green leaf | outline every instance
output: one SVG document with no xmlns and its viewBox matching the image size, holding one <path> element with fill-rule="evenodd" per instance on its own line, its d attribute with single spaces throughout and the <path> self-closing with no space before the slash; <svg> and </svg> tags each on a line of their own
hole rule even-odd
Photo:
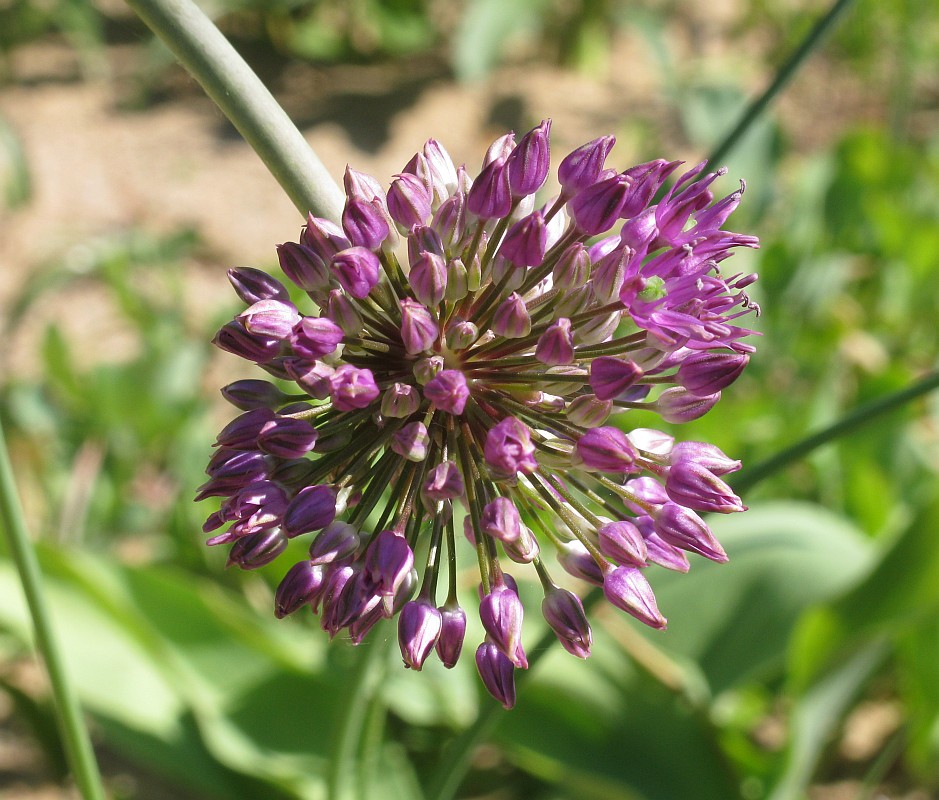
<svg viewBox="0 0 939 800">
<path fill-rule="evenodd" d="M 790 634 L 801 614 L 810 606 L 829 600 L 850 587 L 866 570 L 872 555 L 868 540 L 843 519 L 819 507 L 804 503 L 777 502 L 765 504 L 733 517 L 709 517 L 708 521 L 730 556 L 730 564 L 718 565 L 697 558 L 687 576 L 660 570 L 649 575 L 661 608 L 670 621 L 666 632 L 649 634 L 655 644 L 697 662 L 715 694 L 782 666 Z"/>
</svg>

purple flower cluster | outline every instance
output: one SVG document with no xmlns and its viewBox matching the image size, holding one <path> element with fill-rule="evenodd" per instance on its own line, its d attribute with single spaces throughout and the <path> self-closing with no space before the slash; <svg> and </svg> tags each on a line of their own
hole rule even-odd
<svg viewBox="0 0 939 800">
<path fill-rule="evenodd" d="M 559 193 L 540 206 L 534 197 L 549 175 L 549 120 L 516 141 L 511 133 L 491 144 L 475 181 L 431 139 L 385 190 L 373 178 L 347 168 L 342 225 L 310 216 L 299 240 L 277 248 L 282 271 L 320 311 L 301 313 L 283 284 L 259 269 L 234 269 L 229 278 L 247 308 L 218 332 L 216 345 L 257 364 L 278 381 L 239 380 L 221 391 L 243 413 L 222 430 L 198 498 L 225 498 L 203 527 L 211 545 L 231 544 L 229 563 L 251 570 L 273 561 L 295 536 L 314 533 L 308 557 L 292 566 L 275 594 L 278 618 L 310 606 L 331 636 L 343 630 L 358 644 L 378 620 L 396 615 L 404 664 L 418 671 L 434 651 L 448 668 L 460 657 L 467 621 L 456 595 L 457 555 L 454 515 L 465 516 L 462 530 L 476 551 L 481 582 L 479 617 L 486 635 L 475 657 L 485 687 L 508 708 L 515 704 L 514 672 L 528 664 L 521 637 L 524 609 L 505 561 L 532 565 L 544 589 L 543 616 L 568 652 L 585 659 L 591 650 L 591 631 L 578 595 L 556 584 L 540 548 L 552 548 L 563 571 L 600 587 L 610 602 L 655 629 L 666 626 L 645 572 L 651 564 L 687 572 L 689 551 L 721 563 L 728 558 L 699 513 L 745 509 L 723 477 L 741 466 L 710 444 L 681 441 L 646 427 L 624 432 L 610 417 L 634 409 L 652 410 L 672 424 L 705 415 L 746 366 L 752 349 L 738 319 L 756 310 L 744 291 L 755 275 L 724 275 L 720 264 L 738 247 L 757 247 L 757 239 L 722 229 L 744 189 L 716 200 L 710 188 L 719 175 L 695 166 L 662 189 L 680 162 L 652 161 L 619 172 L 605 166 L 614 137 L 597 138 L 568 154 L 558 168 Z M 441 604 L 437 584 L 446 562 L 449 588 Z"/>
</svg>

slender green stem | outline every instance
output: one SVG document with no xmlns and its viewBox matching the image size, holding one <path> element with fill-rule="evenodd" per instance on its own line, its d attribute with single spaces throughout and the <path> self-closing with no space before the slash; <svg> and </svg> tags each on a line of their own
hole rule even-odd
<svg viewBox="0 0 939 800">
<path fill-rule="evenodd" d="M 335 220 L 339 220 L 344 200 L 343 194 L 302 135 L 260 80 L 206 15 L 190 0 L 127 0 L 128 4 L 150 29 L 161 39 L 256 152 L 303 216 L 308 212 Z"/>
<path fill-rule="evenodd" d="M 386 641 L 380 634 L 388 627 L 380 622 L 373 631 L 368 643 L 359 648 L 358 659 L 350 685 L 354 688 L 347 697 L 339 724 L 329 765 L 328 783 L 330 800 L 353 800 L 358 793 L 356 788 L 359 784 L 358 753 L 363 740 L 363 732 L 373 697 L 378 690 L 385 670 Z"/>
<path fill-rule="evenodd" d="M 779 69 L 772 82 L 763 93 L 749 104 L 734 127 L 718 145 L 708 160 L 708 168 L 702 171 L 702 175 L 720 164 L 729 153 L 786 86 L 810 54 L 819 46 L 842 13 L 846 11 L 855 0 L 837 0 L 825 15 L 819 19 L 811 31 Z"/>
<path fill-rule="evenodd" d="M 13 560 L 18 571 L 34 627 L 36 644 L 46 667 L 55 702 L 55 708 L 66 755 L 76 784 L 84 800 L 101 800 L 105 797 L 99 770 L 77 698 L 67 676 L 66 666 L 55 635 L 51 616 L 43 590 L 41 573 L 36 554 L 28 534 L 18 496 L 1 424 L 0 426 L 0 517 Z"/>
<path fill-rule="evenodd" d="M 859 407 L 829 426 L 801 440 L 741 473 L 737 479 L 732 481 L 734 489 L 739 492 L 746 491 L 765 478 L 802 459 L 816 449 L 845 435 L 883 415 L 899 408 L 914 399 L 939 388 L 939 371 L 930 373 L 912 385 L 902 390 L 876 399 Z"/>
</svg>

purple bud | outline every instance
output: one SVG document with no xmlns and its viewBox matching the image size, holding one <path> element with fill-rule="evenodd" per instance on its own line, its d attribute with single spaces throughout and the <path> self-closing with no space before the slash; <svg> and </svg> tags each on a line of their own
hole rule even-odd
<svg viewBox="0 0 939 800">
<path fill-rule="evenodd" d="M 610 400 L 614 399 L 627 389 L 634 385 L 643 375 L 643 371 L 635 362 L 615 357 L 601 356 L 592 361 L 590 369 L 590 385 L 599 400 Z"/>
<path fill-rule="evenodd" d="M 373 373 L 368 369 L 361 369 L 348 364 L 344 364 L 337 368 L 330 378 L 330 394 L 335 408 L 342 411 L 367 408 L 379 397 L 380 391 L 374 379 Z"/>
<path fill-rule="evenodd" d="M 381 414 L 386 417 L 403 419 L 408 417 L 420 407 L 420 395 L 417 389 L 411 385 L 400 383 L 395 383 L 382 394 L 381 409 Z"/>
<path fill-rule="evenodd" d="M 619 564 L 641 567 L 645 566 L 648 554 L 646 544 L 641 532 L 632 522 L 624 520 L 605 524 L 598 529 L 599 549 L 604 556 Z"/>
<path fill-rule="evenodd" d="M 456 604 L 451 605 L 449 602 L 439 609 L 441 616 L 441 631 L 436 643 L 436 652 L 445 668 L 449 669 L 454 667 L 459 660 L 465 635 L 466 625 L 466 616 L 464 611 Z"/>
<path fill-rule="evenodd" d="M 590 236 L 598 235 L 610 229 L 616 222 L 625 202 L 629 185 L 623 175 L 618 174 L 597 182 L 580 191 L 569 203 L 570 212 L 578 230 L 583 234 Z"/>
<path fill-rule="evenodd" d="M 312 542 L 309 549 L 311 563 L 317 565 L 323 565 L 342 561 L 354 555 L 359 546 L 360 538 L 356 529 L 353 525 L 339 520 L 335 520 L 325 526 Z"/>
<path fill-rule="evenodd" d="M 411 461 L 418 462 L 422 461 L 426 458 L 430 437 L 426 427 L 423 422 L 418 421 L 406 425 L 392 436 L 390 446 L 392 451 Z"/>
<path fill-rule="evenodd" d="M 317 485 L 303 488 L 288 505 L 283 518 L 283 527 L 286 534 L 290 538 L 326 527 L 335 519 L 336 511 L 336 494 L 332 487 L 325 485 Z"/>
<path fill-rule="evenodd" d="M 627 612 L 643 623 L 655 629 L 665 629 L 666 620 L 659 611 L 653 591 L 647 580 L 638 568 L 626 566 L 620 566 L 606 572 L 604 576 L 603 590 L 607 600 L 615 606 Z"/>
<path fill-rule="evenodd" d="M 439 464 L 431 470 L 423 486 L 423 492 L 426 499 L 436 502 L 455 499 L 464 495 L 465 487 L 461 472 L 454 462 L 447 460 Z"/>
<path fill-rule="evenodd" d="M 566 412 L 569 419 L 577 425 L 587 428 L 601 426 L 608 418 L 612 411 L 612 402 L 608 400 L 604 401 L 599 400 L 595 395 L 587 394 L 575 398 L 567 405 Z"/>
<path fill-rule="evenodd" d="M 400 302 L 402 320 L 400 328 L 402 341 L 408 354 L 415 355 L 433 347 L 439 336 L 439 329 L 434 316 L 424 305 L 409 298 L 404 298 Z"/>
<path fill-rule="evenodd" d="M 435 253 L 423 252 L 412 265 L 409 276 L 409 283 L 416 298 L 425 305 L 432 307 L 437 305 L 444 299 L 447 285 L 447 266 L 443 258 Z"/>
<path fill-rule="evenodd" d="M 594 140 L 578 148 L 565 157 L 559 166 L 558 173 L 559 181 L 565 192 L 571 194 L 593 184 L 597 179 L 603 169 L 605 161 L 615 142 L 615 136 L 609 135 Z"/>
<path fill-rule="evenodd" d="M 280 342 L 277 338 L 250 333 L 239 320 L 232 320 L 221 327 L 211 342 L 218 347 L 244 359 L 264 364 L 272 360 L 280 351 Z"/>
<path fill-rule="evenodd" d="M 408 262 L 413 265 L 425 253 L 443 256 L 445 252 L 445 248 L 439 234 L 433 227 L 418 224 L 411 229 L 407 238 Z"/>
<path fill-rule="evenodd" d="M 677 572 L 686 573 L 690 570 L 690 562 L 684 551 L 666 542 L 655 532 L 653 519 L 647 515 L 635 518 L 636 525 L 641 531 L 647 546 L 647 561 Z"/>
<path fill-rule="evenodd" d="M 258 447 L 263 451 L 271 455 L 285 459 L 300 458 L 313 449 L 317 439 L 317 433 L 313 426 L 306 420 L 288 417 L 278 417 L 263 426 L 258 438 Z"/>
<path fill-rule="evenodd" d="M 286 617 L 312 601 L 325 585 L 325 569 L 319 565 L 313 565 L 308 559 L 295 564 L 280 582 L 275 593 L 275 616 L 279 619 Z"/>
<path fill-rule="evenodd" d="M 599 587 L 603 582 L 603 573 L 600 566 L 583 544 L 577 540 L 573 540 L 558 547 L 557 559 L 563 569 L 571 575 Z"/>
<path fill-rule="evenodd" d="M 418 359 L 412 368 L 412 373 L 420 386 L 425 386 L 444 369 L 444 360 L 442 356 L 436 355 Z"/>
<path fill-rule="evenodd" d="M 508 157 L 507 167 L 512 197 L 518 198 L 535 193 L 544 184 L 550 165 L 550 155 L 549 140 L 551 120 L 543 120 L 541 124 L 525 135 Z"/>
<path fill-rule="evenodd" d="M 505 217 L 513 207 L 505 156 L 497 158 L 485 166 L 474 182 L 467 197 L 467 209 L 482 220 Z"/>
<path fill-rule="evenodd" d="M 700 464 L 686 460 L 682 460 L 669 468 L 665 486 L 668 495 L 674 502 L 701 512 L 731 513 L 746 510 L 740 499 L 732 490 L 729 485 Z"/>
<path fill-rule="evenodd" d="M 722 475 L 737 471 L 742 466 L 740 461 L 729 458 L 717 447 L 708 443 L 694 442 L 681 442 L 674 445 L 669 452 L 670 462 L 672 466 L 684 461 L 689 461 L 709 470 L 716 475 Z"/>
<path fill-rule="evenodd" d="M 281 268 L 285 274 L 292 282 L 305 291 L 322 291 L 329 288 L 330 276 L 326 263 L 314 250 L 304 245 L 292 242 L 288 242 L 277 246 L 278 257 Z"/>
<path fill-rule="evenodd" d="M 516 698 L 513 664 L 493 642 L 486 641 L 478 647 L 475 655 L 478 672 L 488 692 L 508 710 L 515 706 Z"/>
<path fill-rule="evenodd" d="M 533 472 L 538 466 L 533 454 L 535 450 L 529 430 L 526 425 L 516 418 L 509 416 L 488 431 L 484 451 L 485 461 L 498 477 L 513 477 L 520 471 L 526 473 Z"/>
<path fill-rule="evenodd" d="M 337 253 L 352 246 L 341 227 L 329 220 L 308 214 L 306 225 L 301 234 L 302 243 L 313 250 L 322 260 L 327 262 Z"/>
<path fill-rule="evenodd" d="M 371 176 L 356 170 L 347 165 L 343 178 L 344 188 L 347 196 L 368 201 L 377 198 L 383 201 L 385 194 L 380 182 Z"/>
<path fill-rule="evenodd" d="M 521 644 L 522 621 L 524 612 L 522 604 L 516 592 L 503 584 L 494 586 L 491 592 L 484 597 L 480 604 L 480 618 L 484 628 L 491 639 L 516 667 L 527 668 L 527 659 Z"/>
<path fill-rule="evenodd" d="M 409 601 L 401 610 L 398 623 L 398 640 L 405 666 L 419 671 L 440 637 L 442 625 L 441 613 L 438 609 L 425 600 Z"/>
<path fill-rule="evenodd" d="M 522 564 L 530 564 L 540 555 L 540 547 L 536 538 L 528 528 L 523 526 L 521 530 L 519 538 L 515 541 L 503 543 L 503 548 L 506 554 L 512 561 Z"/>
<path fill-rule="evenodd" d="M 734 382 L 749 362 L 748 355 L 729 352 L 700 352 L 683 359 L 676 376 L 676 381 L 695 396 L 711 395 L 722 390 Z"/>
<path fill-rule="evenodd" d="M 266 381 L 254 379 L 244 379 L 229 384 L 221 388 L 221 394 L 229 403 L 242 410 L 250 410 L 258 408 L 272 408 L 281 404 L 285 401 L 286 395 L 274 385 Z"/>
<path fill-rule="evenodd" d="M 498 497 L 484 506 L 480 521 L 482 532 L 504 542 L 513 542 L 518 540 L 522 531 L 522 522 L 516 506 L 510 499 L 503 497 Z"/>
<path fill-rule="evenodd" d="M 245 570 L 257 569 L 270 563 L 286 549 L 287 539 L 281 530 L 275 527 L 246 535 L 236 540 L 232 546 L 226 563 L 228 567 L 236 565 Z"/>
<path fill-rule="evenodd" d="M 257 408 L 242 414 L 234 419 L 220 431 L 216 438 L 215 445 L 239 450 L 252 450 L 256 448 L 257 438 L 265 424 L 275 418 L 274 412 L 267 408 Z"/>
<path fill-rule="evenodd" d="M 427 188 L 422 180 L 415 175 L 405 172 L 396 176 L 389 189 L 387 200 L 389 211 L 394 220 L 405 232 L 416 225 L 424 225 L 431 216 L 431 198 Z"/>
<path fill-rule="evenodd" d="M 675 424 L 679 424 L 697 419 L 707 413 L 719 400 L 721 396 L 720 392 L 705 396 L 698 396 L 693 394 L 681 387 L 673 387 L 663 392 L 653 404 L 654 409 L 660 414 L 665 421 Z"/>
<path fill-rule="evenodd" d="M 466 231 L 466 196 L 460 191 L 443 202 L 435 214 L 431 225 L 439 234 L 446 247 L 455 249 L 462 239 Z"/>
<path fill-rule="evenodd" d="M 576 242 L 564 250 L 554 267 L 552 273 L 554 285 L 565 290 L 575 289 L 584 285 L 589 277 L 591 262 L 586 249 L 582 243 Z"/>
<path fill-rule="evenodd" d="M 474 323 L 463 320 L 456 320 L 448 326 L 445 337 L 448 348 L 452 351 L 457 351 L 464 350 L 471 346 L 479 337 L 479 329 Z"/>
<path fill-rule="evenodd" d="M 387 597 L 393 597 L 406 579 L 413 565 L 413 552 L 404 537 L 392 530 L 383 530 L 373 541 L 366 552 L 365 567 L 368 576 L 373 583 L 377 594 Z"/>
<path fill-rule="evenodd" d="M 657 159 L 631 168 L 624 173 L 630 181 L 630 187 L 626 201 L 620 213 L 621 217 L 625 219 L 634 217 L 645 209 L 665 180 L 681 162 L 667 162 L 662 159 Z"/>
<path fill-rule="evenodd" d="M 255 302 L 236 318 L 242 323 L 247 331 L 254 335 L 283 339 L 289 335 L 293 327 L 302 319 L 293 303 L 272 299 L 268 299 Z"/>
<path fill-rule="evenodd" d="M 531 330 L 531 319 L 525 301 L 518 293 L 513 292 L 498 306 L 493 316 L 492 327 L 493 332 L 506 338 L 521 338 L 527 336 Z"/>
<path fill-rule="evenodd" d="M 515 133 L 511 131 L 495 139 L 487 150 L 482 161 L 481 170 L 497 159 L 507 159 L 515 147 Z"/>
<path fill-rule="evenodd" d="M 573 337 L 569 318 L 562 317 L 551 324 L 545 332 L 539 337 L 535 351 L 535 358 L 549 366 L 565 365 L 574 363 L 575 357 Z"/>
<path fill-rule="evenodd" d="M 675 502 L 667 502 L 652 512 L 655 532 L 666 542 L 681 549 L 698 554 L 718 563 L 724 563 L 729 560 L 725 552 L 705 522 L 693 511 Z"/>
<path fill-rule="evenodd" d="M 342 330 L 335 322 L 325 317 L 305 317 L 294 327 L 291 339 L 292 349 L 297 356 L 310 360 L 316 360 L 334 352 L 342 340 L 344 335 Z"/>
<path fill-rule="evenodd" d="M 631 443 L 637 448 L 646 452 L 661 455 L 669 455 L 673 449 L 674 443 L 674 437 L 657 430 L 645 428 L 637 428 L 630 431 L 627 435 Z"/>
<path fill-rule="evenodd" d="M 425 157 L 434 195 L 441 202 L 451 195 L 457 190 L 458 184 L 457 172 L 450 156 L 442 144 L 432 138 L 427 140 L 421 152 Z"/>
<path fill-rule="evenodd" d="M 229 269 L 228 274 L 229 280 L 238 295 L 248 306 L 263 300 L 276 300 L 289 304 L 289 294 L 286 289 L 281 283 L 264 271 L 248 267 Z"/>
<path fill-rule="evenodd" d="M 322 400 L 329 397 L 331 389 L 331 379 L 335 372 L 334 368 L 322 361 L 317 361 L 310 365 L 307 361 L 299 359 L 285 361 L 285 365 L 288 375 L 310 396 L 316 399 Z"/>
<path fill-rule="evenodd" d="M 463 373 L 458 370 L 446 369 L 437 373 L 424 387 L 424 396 L 439 409 L 454 415 L 459 415 L 463 413 L 466 403 L 470 396 L 470 391 Z"/>
<path fill-rule="evenodd" d="M 620 298 L 621 290 L 631 266 L 635 252 L 627 247 L 620 247 L 601 258 L 595 267 L 591 276 L 591 286 L 598 302 L 603 305 L 616 301 Z"/>
<path fill-rule="evenodd" d="M 616 427 L 605 426 L 588 430 L 575 444 L 575 453 L 587 469 L 615 473 L 635 473 L 640 471 L 640 467 L 636 464 L 637 452 L 624 433 Z"/>
<path fill-rule="evenodd" d="M 554 587 L 546 593 L 542 606 L 542 613 L 559 641 L 566 651 L 579 658 L 586 659 L 590 654 L 592 635 L 580 598 L 568 590 Z"/>
<path fill-rule="evenodd" d="M 547 245 L 547 231 L 544 219 L 540 211 L 536 211 L 512 225 L 505 236 L 499 250 L 499 255 L 518 266 L 540 266 L 544 259 Z"/>
<path fill-rule="evenodd" d="M 360 313 L 348 296 L 342 290 L 334 289 L 329 292 L 326 305 L 325 316 L 337 325 L 347 336 L 357 336 L 363 328 L 363 319 Z"/>
<path fill-rule="evenodd" d="M 379 282 L 380 264 L 378 257 L 371 251 L 363 247 L 350 247 L 334 255 L 331 260 L 330 266 L 344 290 L 357 299 L 364 299 Z"/>
<path fill-rule="evenodd" d="M 342 223 L 351 243 L 356 246 L 361 246 L 371 250 L 378 250 L 389 234 L 389 226 L 381 201 L 377 199 L 370 201 L 352 197 L 348 199 L 342 214 Z"/>
</svg>

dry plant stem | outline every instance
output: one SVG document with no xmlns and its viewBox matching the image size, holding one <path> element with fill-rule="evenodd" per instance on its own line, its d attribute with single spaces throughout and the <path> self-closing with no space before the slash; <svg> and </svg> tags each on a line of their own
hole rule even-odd
<svg viewBox="0 0 939 800">
<path fill-rule="evenodd" d="M 344 195 L 299 131 L 257 76 L 206 15 L 190 0 L 127 0 L 128 5 L 163 42 L 197 81 L 259 156 L 303 216 L 311 211 L 316 215 L 338 221 L 343 207 Z"/>
<path fill-rule="evenodd" d="M 69 681 L 64 661 L 55 635 L 50 612 L 43 590 L 41 573 L 36 553 L 27 531 L 2 430 L 0 425 L 0 514 L 7 543 L 21 580 L 34 628 L 36 645 L 45 664 L 54 698 L 56 714 L 66 755 L 74 780 L 84 800 L 104 800 L 105 796 L 99 770 L 77 698 Z"/>
</svg>

